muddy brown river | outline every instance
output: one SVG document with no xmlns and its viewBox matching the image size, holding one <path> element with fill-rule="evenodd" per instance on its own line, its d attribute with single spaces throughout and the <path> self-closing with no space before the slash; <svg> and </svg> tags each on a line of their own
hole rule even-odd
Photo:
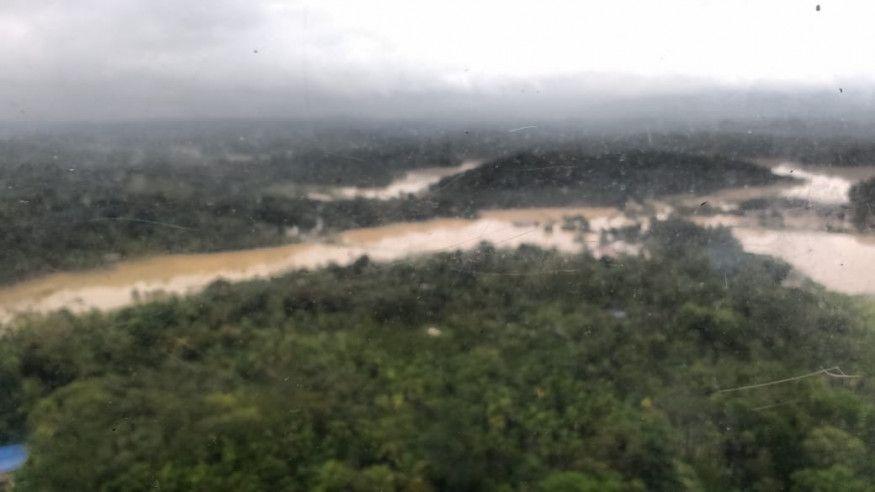
<svg viewBox="0 0 875 492">
<path fill-rule="evenodd" d="M 0 288 L 0 320 L 8 320 L 21 313 L 50 311 L 64 308 L 76 312 L 94 309 L 112 309 L 161 295 L 195 293 L 218 279 L 233 281 L 268 277 L 299 269 L 312 269 L 332 264 L 345 265 L 365 254 L 377 261 L 389 261 L 417 255 L 473 248 L 485 241 L 502 248 L 514 248 L 526 243 L 570 253 L 588 250 L 595 256 L 637 254 L 641 246 L 617 241 L 602 241 L 600 232 L 607 229 L 638 223 L 647 226 L 647 220 L 628 215 L 616 208 L 564 207 L 496 210 L 482 211 L 477 219 L 442 219 L 349 230 L 330 237 L 285 246 L 206 254 L 168 255 L 120 262 L 108 267 L 89 271 L 53 274 Z M 830 289 L 851 294 L 875 295 L 875 235 L 825 232 L 821 230 L 769 229 L 757 226 L 747 217 L 729 214 L 694 218 L 700 225 L 729 227 L 747 251 L 775 256 L 785 260 L 801 273 Z M 823 203 L 834 204 L 846 191 L 850 178 L 808 169 L 791 173 L 807 178 L 808 192 L 804 185 L 728 190 L 708 197 L 729 203 L 754 196 L 799 196 L 800 192 L 816 197 L 822 191 Z M 585 232 L 560 227 L 564 217 L 585 216 L 591 227 Z M 667 216 L 671 209 L 668 204 L 656 203 L 658 219 Z M 828 181 L 832 184 L 830 190 L 819 190 L 815 183 Z M 788 163 L 776 173 L 788 173 L 795 168 Z"/>
<path fill-rule="evenodd" d="M 364 254 L 378 261 L 388 261 L 416 255 L 474 248 L 485 240 L 499 247 L 514 248 L 524 244 L 532 244 L 565 252 L 575 252 L 587 248 L 596 255 L 637 252 L 636 246 L 619 243 L 599 245 L 599 230 L 634 223 L 617 209 L 580 207 L 485 211 L 476 219 L 442 219 L 349 230 L 327 239 L 283 246 L 217 253 L 170 255 L 121 262 L 106 268 L 82 272 L 58 273 L 0 288 L 0 317 L 8 319 L 18 313 L 43 312 L 65 308 L 75 312 L 93 309 L 113 309 L 160 294 L 184 294 L 196 292 L 218 279 L 233 281 L 267 277 L 299 269 L 311 269 L 333 264 L 349 264 Z M 561 221 L 564 216 L 584 216 L 592 223 L 592 232 L 568 231 L 557 226 L 549 230 L 543 224 Z"/>
</svg>

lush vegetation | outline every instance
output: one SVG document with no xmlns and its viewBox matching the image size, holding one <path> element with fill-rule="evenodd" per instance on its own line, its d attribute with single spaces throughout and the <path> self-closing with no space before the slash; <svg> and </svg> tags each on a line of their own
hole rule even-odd
<svg viewBox="0 0 875 492">
<path fill-rule="evenodd" d="M 849 198 L 851 209 L 851 219 L 855 226 L 862 230 L 869 229 L 875 229 L 875 177 L 854 185 L 849 192 Z"/>
<path fill-rule="evenodd" d="M 336 230 L 439 216 L 471 215 L 484 206 L 579 203 L 622 203 L 629 199 L 666 193 L 710 190 L 717 187 L 761 183 L 774 179 L 768 172 L 751 164 L 712 157 L 675 153 L 632 151 L 620 154 L 592 154 L 600 145 L 580 143 L 567 151 L 514 154 L 456 179 L 450 178 L 427 195 L 382 201 L 361 199 L 337 202 L 313 201 L 304 194 L 275 193 L 277 183 L 382 185 L 405 170 L 425 165 L 455 164 L 471 155 L 499 155 L 517 146 L 534 144 L 465 134 L 425 137 L 397 132 L 334 132 L 301 134 L 264 131 L 242 135 L 229 131 L 210 136 L 191 135 L 185 139 L 168 135 L 125 133 L 103 140 L 81 135 L 0 140 L 0 284 L 47 272 L 86 268 L 128 257 L 175 252 L 201 252 L 271 245 L 300 239 L 289 231 Z"/>
<path fill-rule="evenodd" d="M 335 230 L 394 221 L 423 219 L 441 213 L 437 202 L 407 198 L 385 202 L 361 199 L 341 202 L 320 202 L 301 197 L 286 197 L 266 193 L 257 181 L 264 179 L 256 170 L 251 170 L 249 181 L 230 178 L 219 169 L 160 166 L 84 169 L 72 171 L 53 165 L 0 166 L 0 185 L 7 190 L 0 199 L 0 283 L 13 281 L 37 273 L 90 267 L 122 258 L 171 252 L 212 251 L 270 245 L 297 239 L 286 232 L 291 228 L 306 232 L 320 224 Z"/>
<path fill-rule="evenodd" d="M 141 305 L 110 314 L 58 315 L 22 321 L 0 341 L 0 439 L 27 441 L 32 455 L 15 480 L 21 490 L 485 490 L 593 491 L 598 490 L 869 490 L 875 478 L 875 406 L 870 379 L 873 368 L 870 335 L 852 301 L 817 290 L 783 287 L 788 266 L 744 253 L 726 230 L 706 231 L 682 222 L 658 223 L 646 238 L 648 255 L 610 260 L 561 255 L 530 248 L 504 253 L 486 245 L 473 252 L 445 254 L 411 262 L 377 266 L 364 259 L 349 267 L 291 274 L 276 280 L 214 285 L 200 296 Z M 862 378 L 835 378 L 809 373 L 836 365 Z M 734 391 L 720 391 L 805 375 L 793 381 Z"/>
<path fill-rule="evenodd" d="M 196 158 L 189 155 L 194 144 L 166 143 L 170 150 L 156 144 L 106 149 L 97 141 L 86 145 L 74 139 L 7 140 L 0 147 L 0 252 L 0 284 L 43 272 L 91 267 L 114 259 L 170 252 L 210 251 L 268 245 L 295 240 L 287 235 L 287 227 L 306 232 L 320 223 L 331 229 L 370 225 L 383 221 L 416 219 L 435 215 L 435 207 L 428 202 L 397 200 L 387 203 L 359 200 L 342 203 L 321 203 L 302 196 L 285 196 L 269 193 L 269 186 L 278 182 L 335 183 L 343 176 L 342 183 L 369 184 L 387 181 L 403 170 L 418 166 L 454 163 L 459 159 L 443 140 L 397 138 L 368 148 L 360 138 L 331 152 L 321 150 L 322 140 L 292 141 L 294 152 L 277 143 L 230 139 L 234 145 L 220 145 L 210 140 L 201 143 Z"/>
<path fill-rule="evenodd" d="M 453 203 L 463 203 L 474 209 L 485 207 L 579 203 L 622 205 L 629 199 L 640 200 L 669 194 L 690 193 L 705 193 L 725 187 L 774 183 L 780 179 L 765 168 L 748 162 L 708 156 L 655 151 L 632 151 L 620 153 L 589 155 L 576 150 L 562 151 L 526 152 L 495 160 L 457 176 L 447 178 L 433 187 L 436 195 Z"/>
</svg>

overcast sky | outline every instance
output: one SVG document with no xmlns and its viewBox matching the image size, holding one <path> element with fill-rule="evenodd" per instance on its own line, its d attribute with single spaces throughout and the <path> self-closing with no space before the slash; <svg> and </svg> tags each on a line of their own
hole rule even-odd
<svg viewBox="0 0 875 492">
<path fill-rule="evenodd" d="M 752 88 L 865 92 L 875 77 L 875 3 L 870 0 L 828 0 L 821 2 L 802 0 L 703 1 L 687 0 L 633 1 L 625 0 L 575 1 L 425 1 L 111 0 L 0 0 L 0 120 L 240 117 L 305 117 L 331 113 L 365 114 L 387 108 L 399 114 L 465 101 L 490 100 L 493 105 L 532 93 L 550 101 L 579 97 L 594 100 L 692 92 L 715 87 L 739 91 Z"/>
</svg>

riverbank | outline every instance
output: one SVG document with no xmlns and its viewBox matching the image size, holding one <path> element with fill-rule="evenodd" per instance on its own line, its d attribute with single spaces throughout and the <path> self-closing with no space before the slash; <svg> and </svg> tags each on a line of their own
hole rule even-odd
<svg viewBox="0 0 875 492">
<path fill-rule="evenodd" d="M 514 248 L 524 244 L 571 253 L 586 250 L 597 257 L 639 253 L 641 246 L 605 232 L 626 227 L 647 229 L 652 218 L 663 220 L 673 213 L 705 227 L 731 227 L 734 235 L 749 252 L 774 256 L 790 263 L 797 271 L 830 289 L 849 294 L 875 295 L 875 236 L 846 232 L 831 232 L 816 210 L 838 204 L 835 188 L 825 194 L 811 193 L 810 207 L 784 207 L 780 227 L 765 227 L 760 211 L 739 209 L 741 203 L 758 198 L 773 200 L 798 194 L 803 187 L 816 187 L 819 181 L 840 179 L 837 175 L 821 174 L 788 162 L 772 166 L 784 174 L 799 174 L 807 183 L 731 189 L 696 197 L 677 197 L 619 208 L 609 207 L 549 207 L 481 210 L 475 219 L 444 218 L 349 230 L 288 245 L 215 253 L 169 255 L 119 262 L 111 266 L 88 271 L 52 274 L 0 288 L 0 320 L 8 320 L 21 313 L 42 313 L 60 309 L 81 312 L 93 309 L 107 310 L 169 295 L 185 295 L 197 292 L 216 280 L 236 281 L 270 277 L 294 270 L 320 268 L 331 264 L 346 265 L 365 255 L 377 261 L 392 261 L 407 257 L 456 250 L 468 250 L 486 241 L 500 248 Z M 706 215 L 687 211 L 692 203 L 707 204 L 714 212 Z M 857 168 L 855 172 L 862 177 L 875 170 Z M 824 174 L 834 168 L 822 168 Z"/>
</svg>

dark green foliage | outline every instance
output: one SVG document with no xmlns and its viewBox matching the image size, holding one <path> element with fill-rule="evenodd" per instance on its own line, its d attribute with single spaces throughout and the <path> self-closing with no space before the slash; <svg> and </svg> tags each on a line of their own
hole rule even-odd
<svg viewBox="0 0 875 492">
<path fill-rule="evenodd" d="M 621 481 L 614 479 L 604 479 L 595 478 L 576 472 L 557 472 L 548 476 L 541 481 L 537 490 L 544 492 L 619 492 L 627 489 L 630 487 L 624 487 Z"/>
<path fill-rule="evenodd" d="M 873 369 L 865 348 L 870 339 L 854 307 L 846 298 L 781 286 L 787 266 L 744 253 L 726 231 L 706 231 L 674 221 L 658 224 L 647 238 L 648 257 L 596 260 L 589 256 L 564 256 L 527 247 L 507 253 L 485 245 L 471 253 L 454 253 L 387 265 L 368 262 L 235 285 L 216 283 L 201 295 L 78 317 L 59 314 L 23 322 L 0 341 L 0 434 L 4 440 L 26 439 L 32 456 L 15 480 L 22 490 L 481 490 L 591 491 L 604 490 L 863 490 L 874 480 L 875 407 L 868 378 L 841 381 L 820 377 L 754 390 L 720 393 L 724 389 L 789 377 L 840 364 L 849 374 Z"/>
<path fill-rule="evenodd" d="M 574 150 L 566 151 L 526 152 L 495 160 L 461 175 L 447 178 L 433 187 L 433 193 L 454 203 L 462 203 L 471 208 L 531 205 L 555 205 L 573 203 L 620 205 L 630 199 L 641 200 L 670 194 L 691 193 L 706 193 L 719 188 L 773 183 L 780 179 L 765 168 L 748 162 L 715 157 L 653 151 L 633 151 L 611 154 L 590 155 Z"/>
<path fill-rule="evenodd" d="M 855 226 L 862 230 L 871 229 L 875 228 L 875 177 L 870 179 L 856 184 L 849 190 L 849 198 L 852 216 L 851 219 Z"/>
<path fill-rule="evenodd" d="M 342 174 L 358 184 L 365 173 L 380 183 L 413 166 L 445 164 L 450 158 L 445 142 L 402 141 L 382 142 L 383 147 L 335 150 L 327 161 L 317 149 L 283 159 L 271 157 L 251 162 L 230 162 L 217 158 L 190 163 L 177 156 L 171 165 L 161 160 L 124 164 L 132 156 L 104 156 L 94 151 L 84 152 L 84 157 L 71 149 L 72 143 L 60 143 L 60 160 L 47 157 L 43 148 L 31 149 L 0 141 L 0 190 L 0 284 L 40 273 L 90 267 L 124 258 L 172 252 L 201 252 L 271 245 L 290 241 L 285 228 L 296 227 L 301 231 L 311 230 L 320 220 L 330 229 L 342 229 L 397 220 L 417 220 L 438 214 L 434 202 L 406 199 L 383 202 L 369 200 L 323 203 L 299 197 L 277 196 L 266 191 L 270 185 L 290 179 L 302 182 L 334 182 L 333 173 Z M 340 163 L 355 162 L 355 173 Z M 152 158 L 171 158 L 160 153 Z"/>
</svg>

